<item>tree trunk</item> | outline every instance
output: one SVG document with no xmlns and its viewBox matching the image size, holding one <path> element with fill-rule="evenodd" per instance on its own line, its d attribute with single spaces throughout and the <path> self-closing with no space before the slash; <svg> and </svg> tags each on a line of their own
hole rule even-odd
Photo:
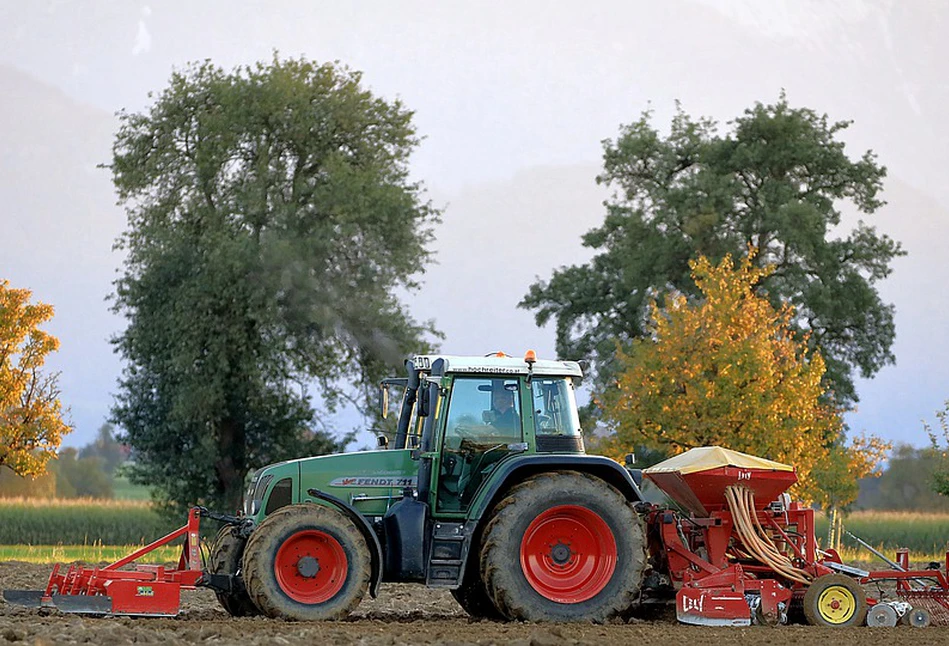
<svg viewBox="0 0 949 646">
<path fill-rule="evenodd" d="M 220 423 L 218 439 L 218 459 L 215 466 L 218 480 L 218 488 L 226 502 L 226 512 L 235 512 L 240 509 L 243 490 L 243 482 L 246 469 L 246 447 L 245 430 L 243 425 L 230 418 L 226 418 Z"/>
</svg>

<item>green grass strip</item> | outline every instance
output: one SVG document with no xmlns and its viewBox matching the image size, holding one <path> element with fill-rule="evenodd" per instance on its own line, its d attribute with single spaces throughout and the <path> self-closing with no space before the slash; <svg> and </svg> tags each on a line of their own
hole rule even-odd
<svg viewBox="0 0 949 646">
<path fill-rule="evenodd" d="M 40 564 L 66 563 L 81 562 L 95 564 L 112 563 L 142 547 L 142 545 L 117 546 L 96 544 L 94 545 L 0 545 L 0 561 L 16 561 Z M 181 554 L 181 546 L 165 546 L 148 553 L 139 560 L 140 564 L 160 564 L 176 562 Z"/>
</svg>

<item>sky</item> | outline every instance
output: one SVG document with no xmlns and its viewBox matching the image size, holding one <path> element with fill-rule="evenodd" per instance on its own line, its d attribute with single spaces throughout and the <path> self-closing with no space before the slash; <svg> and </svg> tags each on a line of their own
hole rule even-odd
<svg viewBox="0 0 949 646">
<path fill-rule="evenodd" d="M 724 124 L 758 101 L 772 102 L 784 89 L 791 103 L 854 122 L 843 135 L 854 158 L 872 147 L 889 170 L 884 196 L 889 204 L 867 221 L 903 243 L 910 255 L 893 262 L 894 274 L 879 286 L 882 296 L 896 306 L 896 364 L 858 383 L 859 409 L 847 417 L 852 429 L 922 446 L 928 441 L 922 427 L 949 396 L 947 265 L 943 242 L 949 233 L 949 124 L 942 113 L 949 100 L 949 4 L 940 1 L 730 2 L 712 0 L 467 3 L 405 2 L 20 2 L 0 0 L 0 275 L 58 308 L 49 329 L 60 337 L 63 347 L 50 365 L 61 372 L 62 395 L 76 429 L 66 444 L 84 445 L 107 416 L 121 366 L 107 339 L 123 326 L 105 301 L 122 258 L 111 246 L 125 225 L 105 171 L 95 167 L 108 159 L 118 110 L 143 111 L 174 69 L 204 58 L 226 68 L 268 60 L 275 54 L 338 61 L 363 72 L 364 83 L 381 96 L 400 99 L 415 112 L 415 122 L 424 139 L 412 161 L 412 171 L 444 212 L 433 247 L 436 259 L 423 278 L 423 288 L 405 299 L 417 319 L 433 319 L 444 334 L 443 351 L 460 354 L 536 349 L 541 356 L 554 356 L 553 329 L 536 327 L 531 313 L 515 307 L 531 283 L 560 267 L 588 259 L 579 236 L 602 221 L 605 190 L 595 184 L 604 140 L 649 109 L 658 125 L 666 125 L 678 101 L 689 114 L 709 116 Z"/>
</svg>

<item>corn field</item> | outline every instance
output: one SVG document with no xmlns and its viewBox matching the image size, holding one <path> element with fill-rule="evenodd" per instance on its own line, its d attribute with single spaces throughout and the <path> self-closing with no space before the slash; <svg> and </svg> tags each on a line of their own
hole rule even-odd
<svg viewBox="0 0 949 646">
<path fill-rule="evenodd" d="M 6 499 L 0 501 L 0 545 L 136 545 L 150 542 L 184 524 L 186 519 L 182 518 L 180 522 L 169 521 L 155 512 L 147 502 L 131 501 L 76 500 L 46 500 Z"/>
<path fill-rule="evenodd" d="M 843 531 L 840 543 L 849 553 L 850 549 L 860 549 L 854 540 L 847 536 L 846 532 L 852 533 L 878 549 L 882 548 L 889 558 L 893 558 L 893 551 L 899 547 L 905 547 L 916 553 L 936 555 L 944 554 L 949 546 L 949 514 L 911 512 L 861 511 L 842 517 Z M 821 545 L 825 545 L 828 533 L 829 520 L 818 514 L 817 525 L 817 536 Z"/>
</svg>

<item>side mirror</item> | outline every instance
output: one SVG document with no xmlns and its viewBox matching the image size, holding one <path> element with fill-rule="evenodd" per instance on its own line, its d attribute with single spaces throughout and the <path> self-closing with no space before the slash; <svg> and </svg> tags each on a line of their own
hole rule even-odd
<svg viewBox="0 0 949 646">
<path fill-rule="evenodd" d="M 418 402 L 418 415 L 421 417 L 427 417 L 430 413 L 430 387 L 427 385 L 420 390 Z"/>
<path fill-rule="evenodd" d="M 377 436 L 377 448 L 384 450 L 388 448 L 389 443 L 388 438 L 384 435 L 381 434 Z"/>
</svg>

